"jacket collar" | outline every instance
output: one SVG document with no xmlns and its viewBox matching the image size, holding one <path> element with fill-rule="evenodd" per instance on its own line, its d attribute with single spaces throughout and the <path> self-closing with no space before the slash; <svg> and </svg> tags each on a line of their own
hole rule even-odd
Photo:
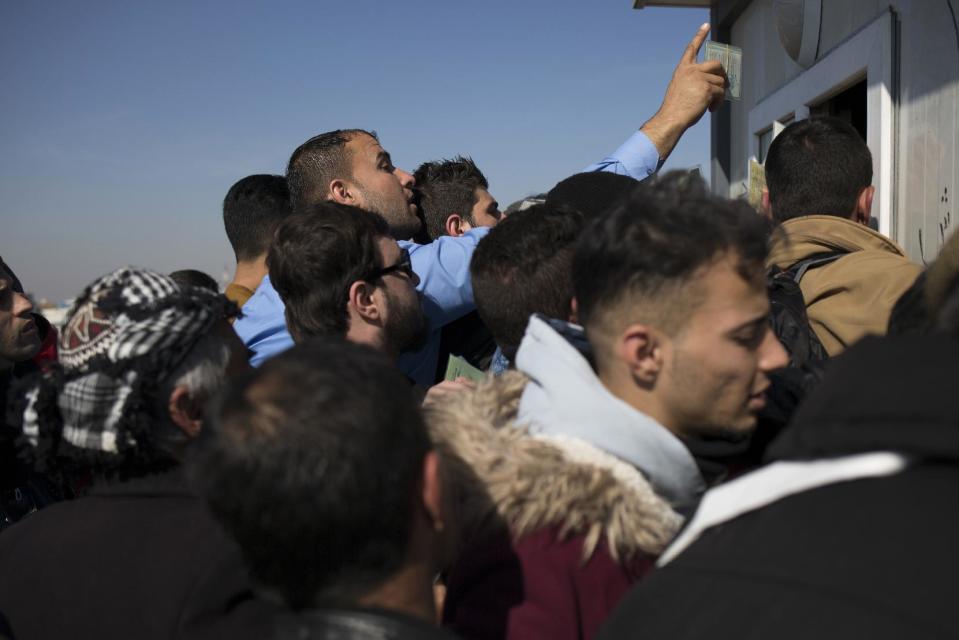
<svg viewBox="0 0 959 640">
<path fill-rule="evenodd" d="M 707 492 L 688 525 L 658 559 L 657 566 L 664 566 L 681 553 L 709 529 L 793 495 L 838 483 L 868 478 L 878 478 L 896 474 L 906 469 L 911 461 L 907 457 L 893 452 L 880 451 L 837 458 L 804 462 L 776 462 Z"/>
<path fill-rule="evenodd" d="M 574 345 L 584 343 L 582 327 L 532 316 L 516 359 L 517 368 L 531 379 L 521 398 L 518 421 L 529 424 L 532 432 L 548 436 L 568 436 L 580 439 L 631 464 L 643 473 L 657 492 L 681 513 L 692 509 L 705 489 L 705 483 L 693 457 L 685 445 L 662 425 L 611 394 L 596 376 L 588 360 Z M 556 330 L 554 326 L 571 335 L 572 342 Z"/>
<path fill-rule="evenodd" d="M 455 638 L 450 633 L 418 619 L 396 612 L 384 609 L 358 608 L 337 608 L 311 609 L 298 612 L 289 612 L 278 615 L 274 622 L 274 637 L 280 639 L 293 638 L 337 639 L 348 638 L 378 640 L 400 640 L 404 639 L 441 640 Z"/>
<path fill-rule="evenodd" d="M 808 256 L 819 253 L 839 251 L 849 253 L 868 250 L 885 252 L 905 257 L 904 249 L 888 238 L 864 225 L 848 219 L 830 215 L 810 215 L 788 220 L 780 226 L 781 233 L 774 233 L 772 246 L 767 264 L 786 268 Z"/>
</svg>

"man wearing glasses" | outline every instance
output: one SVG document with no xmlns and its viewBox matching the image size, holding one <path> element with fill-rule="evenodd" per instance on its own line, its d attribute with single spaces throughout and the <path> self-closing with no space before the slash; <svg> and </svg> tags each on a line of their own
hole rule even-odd
<svg viewBox="0 0 959 640">
<path fill-rule="evenodd" d="M 316 335 L 337 335 L 353 342 L 372 346 L 395 360 L 403 352 L 418 349 L 427 337 L 427 325 L 421 305 L 421 295 L 415 290 L 420 280 L 413 270 L 408 249 L 402 249 L 391 236 L 387 223 L 378 215 L 356 207 L 323 201 L 290 217 L 278 228 L 267 259 L 271 280 L 285 306 L 286 322 L 294 341 L 299 342 Z"/>
<path fill-rule="evenodd" d="M 423 388 L 434 380 L 439 352 L 439 336 L 441 328 L 475 309 L 469 275 L 469 263 L 478 242 L 487 234 L 488 228 L 474 228 L 457 238 L 444 237 L 423 246 L 410 241 L 422 227 L 414 197 L 415 178 L 393 164 L 390 154 L 383 148 L 374 132 L 357 129 L 327 131 L 306 141 L 293 152 L 286 173 L 293 211 L 302 211 L 319 202 L 328 201 L 360 207 L 384 217 L 391 236 L 411 252 L 414 270 L 421 276 L 420 288 L 431 335 L 420 351 L 405 353 L 399 363 L 402 370 Z M 726 80 L 720 63 L 714 60 L 696 63 L 697 54 L 708 33 L 709 25 L 703 24 L 685 50 L 667 89 L 660 110 L 611 155 L 588 167 L 585 171 L 607 171 L 631 176 L 641 180 L 656 172 L 671 152 L 683 133 L 700 119 L 706 110 L 722 105 Z M 243 308 L 243 315 L 233 326 L 253 355 L 250 362 L 255 366 L 292 345 L 290 334 L 280 321 L 281 306 L 270 275 Z"/>
</svg>

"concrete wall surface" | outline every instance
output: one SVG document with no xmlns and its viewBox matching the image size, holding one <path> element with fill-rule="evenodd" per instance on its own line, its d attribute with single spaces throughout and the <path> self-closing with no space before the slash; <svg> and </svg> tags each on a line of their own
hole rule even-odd
<svg viewBox="0 0 959 640">
<path fill-rule="evenodd" d="M 867 78 L 868 143 L 873 154 L 878 200 L 873 214 L 881 218 L 881 230 L 903 245 L 912 260 L 930 262 L 955 226 L 951 205 L 959 187 L 956 151 L 959 147 L 959 24 L 951 9 L 959 10 L 959 0 L 822 0 L 818 50 L 815 61 L 806 70 L 790 58 L 780 43 L 773 0 L 752 0 L 729 26 L 729 41 L 743 49 L 742 100 L 724 105 L 729 111 L 729 196 L 738 197 L 746 190 L 748 160 L 758 152 L 756 133 L 776 119 L 807 116 L 809 107 L 863 78 Z"/>
</svg>

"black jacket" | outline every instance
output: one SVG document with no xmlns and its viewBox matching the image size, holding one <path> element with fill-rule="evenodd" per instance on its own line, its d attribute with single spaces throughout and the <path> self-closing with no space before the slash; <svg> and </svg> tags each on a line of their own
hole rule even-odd
<svg viewBox="0 0 959 640">
<path fill-rule="evenodd" d="M 959 638 L 956 578 L 959 568 L 959 340 L 932 336 L 890 339 L 867 339 L 835 360 L 822 383 L 800 408 L 793 422 L 773 444 L 769 455 L 780 461 L 826 460 L 835 465 L 846 464 L 858 454 L 895 451 L 904 469 L 876 476 L 829 483 L 782 497 L 736 517 L 718 521 L 626 597 L 599 634 L 599 638 L 810 638 Z M 725 490 L 743 504 L 746 475 L 742 485 L 729 484 Z"/>
<path fill-rule="evenodd" d="M 457 636 L 422 621 L 390 611 L 373 609 L 327 609 L 285 614 L 276 618 L 272 640 L 455 640 Z"/>
<path fill-rule="evenodd" d="M 29 516 L 0 534 L 0 630 L 4 621 L 17 640 L 84 638 L 136 640 L 199 637 L 264 637 L 272 607 L 255 600 L 238 551 L 207 512 L 202 502 L 188 491 L 178 471 L 119 483 L 107 483 L 94 487 L 88 496 L 54 505 Z"/>
</svg>

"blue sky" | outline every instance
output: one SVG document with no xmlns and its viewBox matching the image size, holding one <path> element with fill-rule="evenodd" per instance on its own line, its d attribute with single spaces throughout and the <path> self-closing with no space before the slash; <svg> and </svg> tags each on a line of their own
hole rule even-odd
<svg viewBox="0 0 959 640">
<path fill-rule="evenodd" d="M 375 129 L 397 165 L 412 171 L 421 161 L 469 153 L 490 180 L 492 194 L 503 204 L 545 189 L 608 153 L 654 113 L 684 46 L 708 17 L 707 11 L 683 9 L 632 10 L 630 0 L 529 0 L 462 2 L 457 0 L 261 2 L 213 0 L 206 2 L 47 2 L 0 3 L 0 219 L 4 224 L 0 252 L 31 292 L 56 300 L 72 296 L 96 276 L 127 263 L 165 271 L 196 267 L 220 279 L 234 262 L 222 228 L 221 201 L 233 181 L 253 173 L 283 173 L 290 151 L 315 133 L 348 126 Z M 709 115 L 685 135 L 667 166 L 686 167 L 709 164 Z"/>
</svg>

